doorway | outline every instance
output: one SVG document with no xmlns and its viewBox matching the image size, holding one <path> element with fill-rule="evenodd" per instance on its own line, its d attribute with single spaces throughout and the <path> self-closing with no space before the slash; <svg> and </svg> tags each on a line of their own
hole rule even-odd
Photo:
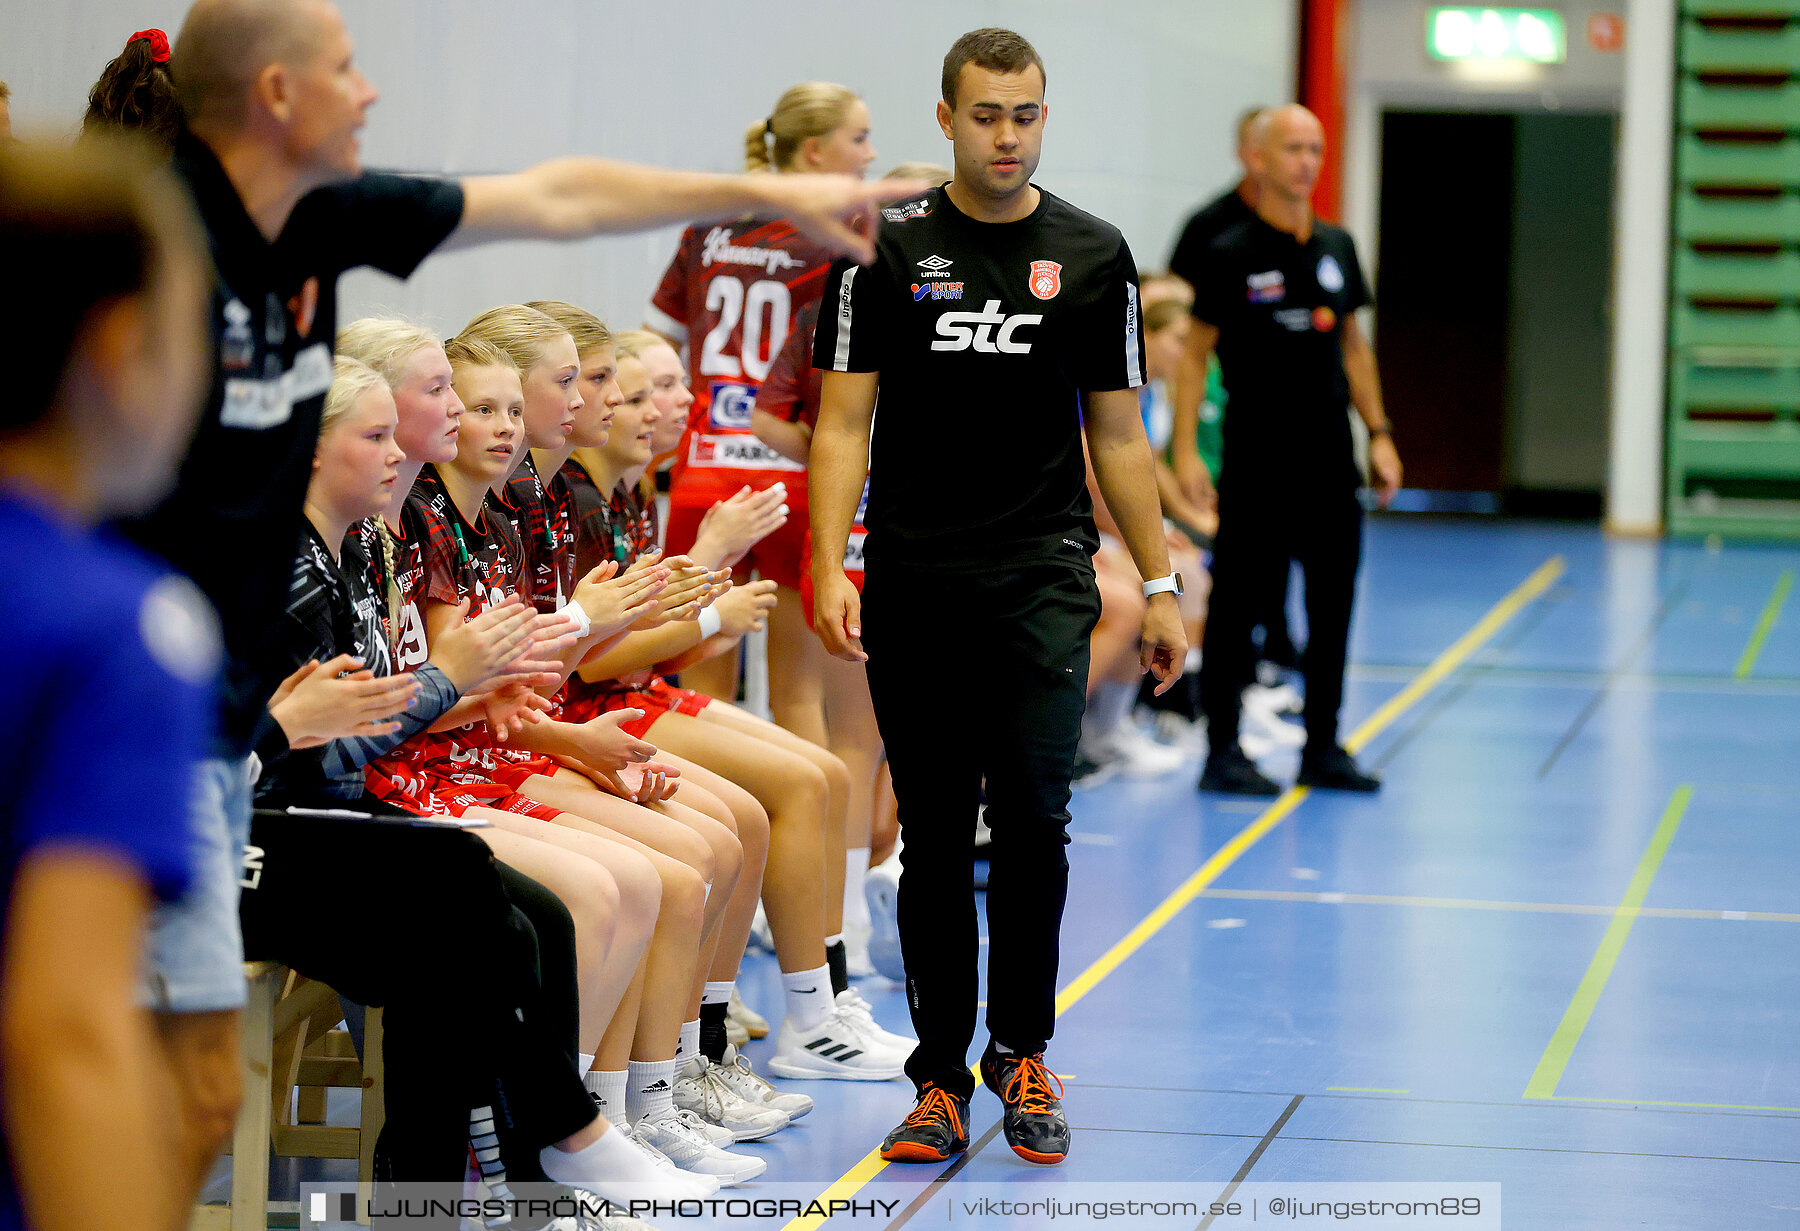
<svg viewBox="0 0 1800 1231">
<path fill-rule="evenodd" d="M 1376 320 L 1378 360 L 1386 399 L 1407 468 L 1407 487 L 1441 493 L 1488 494 L 1486 505 L 1510 512 L 1598 516 L 1606 468 L 1614 117 L 1608 114 L 1394 111 L 1383 114 Z"/>
</svg>

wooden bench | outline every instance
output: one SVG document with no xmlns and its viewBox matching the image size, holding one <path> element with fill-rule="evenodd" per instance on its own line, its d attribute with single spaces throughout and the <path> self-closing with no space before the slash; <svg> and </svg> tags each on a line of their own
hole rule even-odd
<svg viewBox="0 0 1800 1231">
<path fill-rule="evenodd" d="M 269 1156 L 357 1159 L 359 1190 L 366 1201 L 372 1176 L 374 1145 L 384 1119 L 380 1008 L 366 1010 L 363 1061 L 359 1062 L 348 1031 L 334 1029 L 343 1017 L 336 992 L 275 962 L 245 963 L 248 999 L 243 1019 L 243 1107 L 234 1130 L 231 1205 L 196 1207 L 189 1231 L 268 1231 Z M 360 1124 L 356 1127 L 325 1125 L 327 1094 L 333 1087 L 362 1089 Z"/>
</svg>

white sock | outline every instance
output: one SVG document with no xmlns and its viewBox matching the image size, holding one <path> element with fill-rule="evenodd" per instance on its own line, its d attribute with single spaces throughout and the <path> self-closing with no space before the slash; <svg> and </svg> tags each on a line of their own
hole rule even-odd
<svg viewBox="0 0 1800 1231">
<path fill-rule="evenodd" d="M 672 1089 L 677 1061 L 670 1059 L 650 1062 L 629 1061 L 626 1101 L 630 1121 L 636 1123 L 647 1117 L 655 1119 L 665 1118 L 673 1112 Z"/>
<path fill-rule="evenodd" d="M 627 1095 L 628 1075 L 624 1070 L 611 1071 L 591 1070 L 584 1079 L 584 1086 L 597 1097 L 597 1110 L 608 1120 L 623 1127 L 628 1125 Z"/>
<path fill-rule="evenodd" d="M 699 1040 L 700 1024 L 698 1018 L 683 1023 L 681 1027 L 676 1056 L 677 1062 L 684 1062 L 699 1054 Z"/>
<path fill-rule="evenodd" d="M 828 1016 L 834 1005 L 828 965 L 813 970 L 782 974 L 786 1003 L 786 1017 L 796 1030 L 805 1031 L 815 1028 Z"/>
<path fill-rule="evenodd" d="M 870 849 L 866 847 L 848 849 L 846 853 L 846 871 L 844 905 L 844 925 L 846 930 L 864 931 L 868 929 L 871 922 L 863 889 L 869 864 Z"/>
<path fill-rule="evenodd" d="M 735 981 L 715 982 L 704 983 L 702 1001 L 702 1005 L 728 1004 L 735 987 Z"/>
<path fill-rule="evenodd" d="M 578 1053 L 577 1059 L 578 1067 L 578 1074 L 584 1077 L 591 1069 L 595 1058 L 593 1054 L 582 1053 Z"/>
<path fill-rule="evenodd" d="M 677 1170 L 671 1172 L 658 1168 L 648 1155 L 634 1147 L 617 1128 L 607 1128 L 596 1141 L 577 1151 L 567 1152 L 550 1145 L 540 1150 L 540 1165 L 552 1181 L 584 1189 L 621 1205 L 654 1194 L 665 1194 L 665 1199 L 702 1197 L 712 1191 L 700 1177 Z"/>
</svg>

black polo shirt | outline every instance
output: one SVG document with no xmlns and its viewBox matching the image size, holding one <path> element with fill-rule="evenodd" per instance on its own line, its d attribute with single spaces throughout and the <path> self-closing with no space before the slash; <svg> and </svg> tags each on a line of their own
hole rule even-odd
<svg viewBox="0 0 1800 1231">
<path fill-rule="evenodd" d="M 865 268 L 840 260 L 830 270 L 820 311 L 812 361 L 822 370 L 879 373 L 879 411 L 873 437 L 866 518 L 869 568 L 888 558 L 916 566 L 984 568 L 1009 561 L 1091 555 L 1097 544 L 1086 485 L 1082 446 L 1081 393 L 1141 387 L 1144 368 L 1135 263 L 1119 230 L 1042 189 L 1037 207 L 1026 218 L 996 225 L 967 217 L 941 188 L 883 211 L 875 263 Z"/>
<path fill-rule="evenodd" d="M 345 271 L 368 265 L 403 278 L 458 226 L 464 205 L 459 183 L 370 172 L 302 198 L 275 243 L 264 239 L 210 148 L 185 131 L 177 142 L 172 166 L 188 186 L 207 233 L 215 270 L 212 304 L 212 379 L 206 407 L 171 494 L 157 509 L 126 527 L 128 534 L 195 580 L 220 611 L 228 654 L 216 756 L 247 754 L 275 683 L 257 668 L 257 648 L 283 614 L 323 401 L 332 377 L 337 278 Z"/>
<path fill-rule="evenodd" d="M 1208 250 L 1213 242 L 1224 232 L 1255 217 L 1255 212 L 1234 187 L 1199 209 L 1186 224 L 1169 259 L 1169 271 L 1185 280 L 1191 285 L 1196 285 L 1203 274 Z"/>
<path fill-rule="evenodd" d="M 1193 316 L 1219 329 L 1218 354 L 1231 409 L 1223 425 L 1222 480 L 1266 476 L 1355 485 L 1359 482 L 1348 415 L 1349 388 L 1342 357 L 1343 321 L 1370 300 L 1351 237 L 1344 230 L 1316 220 L 1306 243 L 1255 217 L 1222 233 L 1211 246 L 1196 288 Z"/>
</svg>

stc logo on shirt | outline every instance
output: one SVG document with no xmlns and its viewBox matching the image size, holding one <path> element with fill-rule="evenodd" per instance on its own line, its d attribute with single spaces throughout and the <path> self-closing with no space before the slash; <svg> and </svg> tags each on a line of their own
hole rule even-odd
<svg viewBox="0 0 1800 1231">
<path fill-rule="evenodd" d="M 990 298 L 981 312 L 946 312 L 938 318 L 936 329 L 939 339 L 930 344 L 933 351 L 954 352 L 972 349 L 979 353 L 1027 354 L 1032 350 L 1030 341 L 1014 341 L 1014 335 L 1021 327 L 1041 324 L 1042 314 L 1023 314 L 1009 316 L 1002 312 L 1000 300 Z"/>
</svg>

